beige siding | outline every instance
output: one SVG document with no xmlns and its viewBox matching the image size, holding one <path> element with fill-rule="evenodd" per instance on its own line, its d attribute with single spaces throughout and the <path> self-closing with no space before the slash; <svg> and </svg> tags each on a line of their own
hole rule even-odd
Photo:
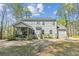
<svg viewBox="0 0 79 59">
<path fill-rule="evenodd" d="M 27 24 L 31 26 L 37 28 L 35 27 L 40 27 L 44 30 L 45 34 L 50 34 L 49 31 L 52 30 L 52 34 L 55 38 L 57 35 L 57 26 L 56 21 L 54 25 L 53 22 L 49 21 L 50 22 L 43 22 L 45 23 L 44 26 L 42 21 L 40 21 L 40 24 L 37 24 L 36 20 L 34 23 L 34 21 L 30 22 L 31 21 L 28 22 L 24 22 Z"/>
</svg>

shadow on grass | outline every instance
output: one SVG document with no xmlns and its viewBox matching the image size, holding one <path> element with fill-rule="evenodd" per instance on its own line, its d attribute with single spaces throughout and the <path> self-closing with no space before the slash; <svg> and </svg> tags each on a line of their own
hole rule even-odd
<svg viewBox="0 0 79 59">
<path fill-rule="evenodd" d="M 56 56 L 79 56 L 79 43 L 67 42 L 63 42 L 59 43 L 56 43 L 48 47 L 47 48 L 47 49 L 42 51 L 40 55 L 46 54 Z"/>
<path fill-rule="evenodd" d="M 13 46 L 0 48 L 0 56 L 32 56 L 37 54 L 37 53 L 42 51 L 43 49 L 44 51 L 44 47 L 45 48 L 49 45 L 53 43 L 53 42 L 45 40 L 36 40 L 31 43 L 26 44 L 28 45 L 22 46 Z"/>
<path fill-rule="evenodd" d="M 27 45 L 23 46 L 16 46 L 4 48 L 0 48 L 0 56 L 34 56 L 35 55 L 40 56 L 40 55 L 44 56 L 48 55 L 49 57 L 49 55 L 54 56 L 79 56 L 79 43 L 75 42 L 54 42 L 48 41 L 44 40 L 46 41 L 43 40 L 41 41 L 36 41 Z"/>
</svg>

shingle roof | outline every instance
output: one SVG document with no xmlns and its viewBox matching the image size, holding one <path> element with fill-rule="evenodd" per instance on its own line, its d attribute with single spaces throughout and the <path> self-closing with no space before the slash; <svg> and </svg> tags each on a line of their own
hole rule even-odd
<svg viewBox="0 0 79 59">
<path fill-rule="evenodd" d="M 66 27 L 62 25 L 58 25 L 57 28 L 60 30 L 66 30 Z"/>
<path fill-rule="evenodd" d="M 49 18 L 30 18 L 26 19 L 21 20 L 23 21 L 57 21 L 55 19 Z"/>
</svg>

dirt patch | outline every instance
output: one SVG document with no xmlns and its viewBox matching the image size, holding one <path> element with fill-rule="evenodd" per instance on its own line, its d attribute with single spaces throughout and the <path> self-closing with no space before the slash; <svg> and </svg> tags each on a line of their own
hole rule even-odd
<svg viewBox="0 0 79 59">
<path fill-rule="evenodd" d="M 1 47 L 5 47 L 16 46 L 20 46 L 25 45 L 31 42 L 32 41 L 12 41 L 0 40 L 0 49 Z"/>
</svg>

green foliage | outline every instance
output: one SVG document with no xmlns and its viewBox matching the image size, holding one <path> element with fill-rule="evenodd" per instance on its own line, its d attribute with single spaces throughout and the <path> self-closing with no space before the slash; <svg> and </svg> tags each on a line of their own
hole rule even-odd
<svg viewBox="0 0 79 59">
<path fill-rule="evenodd" d="M 53 36 L 52 35 L 48 35 L 49 40 L 50 39 L 53 39 Z"/>
<path fill-rule="evenodd" d="M 66 19 L 62 18 L 58 20 L 57 19 L 57 23 L 60 25 L 61 25 L 65 26 L 66 24 Z"/>
<path fill-rule="evenodd" d="M 12 27 L 8 27 L 8 28 L 4 30 L 3 37 L 3 39 L 11 40 L 15 40 L 14 30 L 16 30 Z"/>
<path fill-rule="evenodd" d="M 23 11 L 24 14 L 26 14 L 26 17 L 31 15 L 31 12 L 30 9 L 26 8 L 24 8 Z M 28 15 L 29 13 L 30 15 Z"/>
<path fill-rule="evenodd" d="M 32 35 L 29 35 L 28 38 L 28 40 L 32 40 Z"/>
<path fill-rule="evenodd" d="M 17 18 L 23 18 L 23 16 L 25 13 L 27 17 L 29 13 L 30 14 L 31 14 L 31 12 L 28 8 L 24 8 L 22 4 L 18 3 L 13 3 L 15 4 L 8 4 L 9 8 L 12 10 L 14 17 L 15 15 L 16 20 L 20 20 Z M 29 16 L 30 16 L 31 15 L 29 15 Z"/>
<path fill-rule="evenodd" d="M 34 35 L 32 34 L 28 34 L 30 35 L 27 35 L 25 39 L 27 40 L 31 40 L 36 39 L 38 38 Z"/>
<path fill-rule="evenodd" d="M 15 40 L 15 37 L 12 35 L 8 35 L 7 40 L 10 41 Z"/>
<path fill-rule="evenodd" d="M 76 20 L 75 24 L 76 23 L 77 24 L 77 28 L 76 28 L 79 33 L 79 20 Z"/>
<path fill-rule="evenodd" d="M 59 18 L 63 18 L 67 19 L 67 18 L 69 15 L 70 14 L 74 12 L 75 10 L 76 12 L 75 6 L 74 8 L 73 4 L 69 3 L 63 3 L 63 5 L 62 3 L 60 7 L 57 11 L 57 15 L 61 17 Z"/>
<path fill-rule="evenodd" d="M 73 4 L 69 3 L 65 3 L 61 5 L 63 6 L 62 7 L 68 11 L 69 12 L 75 11 L 75 8 Z"/>
<path fill-rule="evenodd" d="M 20 16 L 23 10 L 22 6 L 19 4 L 15 4 L 14 9 L 14 15 L 16 16 Z"/>
<path fill-rule="evenodd" d="M 75 38 L 79 38 L 79 35 L 74 35 L 71 37 Z"/>
<path fill-rule="evenodd" d="M 23 8 L 21 4 L 16 3 L 14 4 L 9 4 L 9 6 L 13 12 L 13 14 L 16 18 L 21 17 L 23 12 Z"/>
<path fill-rule="evenodd" d="M 44 33 L 43 37 L 49 39 L 53 39 L 53 35 L 45 34 Z"/>
</svg>

